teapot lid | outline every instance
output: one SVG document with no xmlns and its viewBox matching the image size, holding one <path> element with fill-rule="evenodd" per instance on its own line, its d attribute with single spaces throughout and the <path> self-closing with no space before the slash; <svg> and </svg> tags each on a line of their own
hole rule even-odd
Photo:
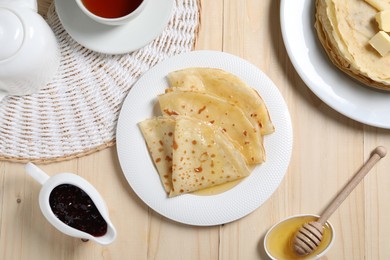
<svg viewBox="0 0 390 260">
<path fill-rule="evenodd" d="M 11 57 L 16 54 L 21 47 L 23 42 L 24 36 L 24 30 L 23 25 L 19 17 L 15 13 L 8 9 L 0 7 L 0 47 L 1 45 L 0 52 L 0 61 Z"/>
</svg>

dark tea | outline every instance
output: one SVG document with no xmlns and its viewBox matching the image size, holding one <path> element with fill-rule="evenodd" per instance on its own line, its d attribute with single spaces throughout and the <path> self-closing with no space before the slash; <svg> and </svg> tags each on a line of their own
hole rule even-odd
<svg viewBox="0 0 390 260">
<path fill-rule="evenodd" d="M 128 15 L 139 7 L 144 0 L 82 0 L 82 2 L 87 9 L 92 13 L 100 17 L 105 18 L 119 18 Z"/>
</svg>

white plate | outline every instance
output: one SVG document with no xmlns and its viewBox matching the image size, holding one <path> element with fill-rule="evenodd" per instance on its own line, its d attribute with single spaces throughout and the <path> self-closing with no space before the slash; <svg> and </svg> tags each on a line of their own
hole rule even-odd
<svg viewBox="0 0 390 260">
<path fill-rule="evenodd" d="M 335 110 L 348 117 L 365 124 L 383 128 L 390 128 L 390 93 L 367 87 L 350 78 L 350 77 L 337 69 L 330 61 L 319 42 L 314 28 L 315 10 L 315 0 L 282 0 L 280 13 L 282 34 L 288 54 L 296 70 L 308 87 L 323 101 Z"/>
<path fill-rule="evenodd" d="M 124 102 L 119 118 L 117 129 L 117 148 L 120 164 L 128 182 L 138 196 L 150 207 L 157 212 L 166 217 L 182 223 L 205 226 L 222 224 L 236 220 L 250 213 L 264 203 L 278 187 L 286 172 L 290 159 L 292 147 L 292 130 L 289 112 L 284 100 L 276 87 L 268 77 L 255 66 L 237 57 L 222 52 L 206 51 L 195 51 L 176 56 L 160 63 L 144 74 L 133 87 Z M 172 71 L 193 66 L 220 68 L 235 74 L 257 90 L 262 96 L 268 107 L 271 117 L 276 129 L 275 133 L 264 138 L 267 155 L 267 161 L 254 169 L 250 176 L 245 179 L 232 189 L 218 195 L 206 196 L 187 194 L 172 198 L 168 198 L 163 188 L 156 170 L 150 157 L 144 140 L 137 123 L 155 115 L 157 107 L 157 95 L 163 93 L 168 86 L 165 76 Z"/>
<path fill-rule="evenodd" d="M 174 0 L 167 0 L 149 1 L 142 13 L 133 20 L 127 24 L 119 26 L 110 26 L 101 24 L 96 22 L 83 13 L 74 0 L 55 0 L 55 5 L 57 13 L 62 24 L 71 37 L 80 44 L 87 48 L 97 52 L 109 54 L 121 54 L 130 52 L 138 49 L 144 46 L 156 38 L 163 30 L 166 26 L 171 16 L 174 4 Z"/>
</svg>

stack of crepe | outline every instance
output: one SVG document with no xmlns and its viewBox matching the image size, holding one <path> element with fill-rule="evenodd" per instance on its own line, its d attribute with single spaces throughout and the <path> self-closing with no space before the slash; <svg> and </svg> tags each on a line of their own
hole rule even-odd
<svg viewBox="0 0 390 260">
<path fill-rule="evenodd" d="M 211 187 L 242 178 L 251 174 L 248 165 L 260 164 L 265 161 L 265 152 L 263 144 L 263 136 L 272 133 L 274 129 L 267 109 L 260 95 L 236 76 L 222 70 L 210 68 L 190 68 L 170 73 L 168 79 L 170 86 L 165 93 L 158 96 L 158 100 L 162 115 L 142 121 L 139 125 L 145 139 L 149 152 L 159 174 L 165 190 L 170 197 Z"/>
<path fill-rule="evenodd" d="M 375 17 L 377 10 L 363 0 L 316 0 L 316 21 L 315 26 L 320 41 L 330 59 L 339 69 L 368 86 L 386 90 L 390 90 L 390 55 L 382 56 L 369 44 L 369 40 L 378 32 L 378 26 L 375 21 Z"/>
</svg>

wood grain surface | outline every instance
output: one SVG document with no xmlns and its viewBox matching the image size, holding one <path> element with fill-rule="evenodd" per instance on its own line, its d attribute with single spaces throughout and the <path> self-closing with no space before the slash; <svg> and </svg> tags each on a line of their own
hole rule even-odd
<svg viewBox="0 0 390 260">
<path fill-rule="evenodd" d="M 293 153 L 288 171 L 280 186 L 268 201 L 250 215 L 232 223 L 211 227 L 196 227 L 178 224 L 159 215 L 145 205 L 135 194 L 126 181 L 119 165 L 115 147 L 73 160 L 41 166 L 47 173 L 74 172 L 90 181 L 100 192 L 109 206 L 110 216 L 118 231 L 118 237 L 114 243 L 104 247 L 92 242 L 85 242 L 62 234 L 52 227 L 41 214 L 38 203 L 39 185 L 24 173 L 23 164 L 0 162 L 0 259 L 105 259 L 212 260 L 236 260 L 267 259 L 262 245 L 265 232 L 276 222 L 291 215 L 305 213 L 319 214 L 368 158 L 372 149 L 379 145 L 390 148 L 390 131 L 364 125 L 341 115 L 326 105 L 307 88 L 294 69 L 285 50 L 280 30 L 279 0 L 202 0 L 201 24 L 196 49 L 218 50 L 234 54 L 250 61 L 267 74 L 276 84 L 287 103 L 291 114 L 294 136 Z M 390 227 L 390 188 L 390 155 L 376 165 L 372 171 L 352 193 L 330 219 L 336 230 L 336 241 L 324 259 L 390 259 L 389 239 Z M 52 0 L 39 0 L 39 12 L 44 15 Z"/>
</svg>

